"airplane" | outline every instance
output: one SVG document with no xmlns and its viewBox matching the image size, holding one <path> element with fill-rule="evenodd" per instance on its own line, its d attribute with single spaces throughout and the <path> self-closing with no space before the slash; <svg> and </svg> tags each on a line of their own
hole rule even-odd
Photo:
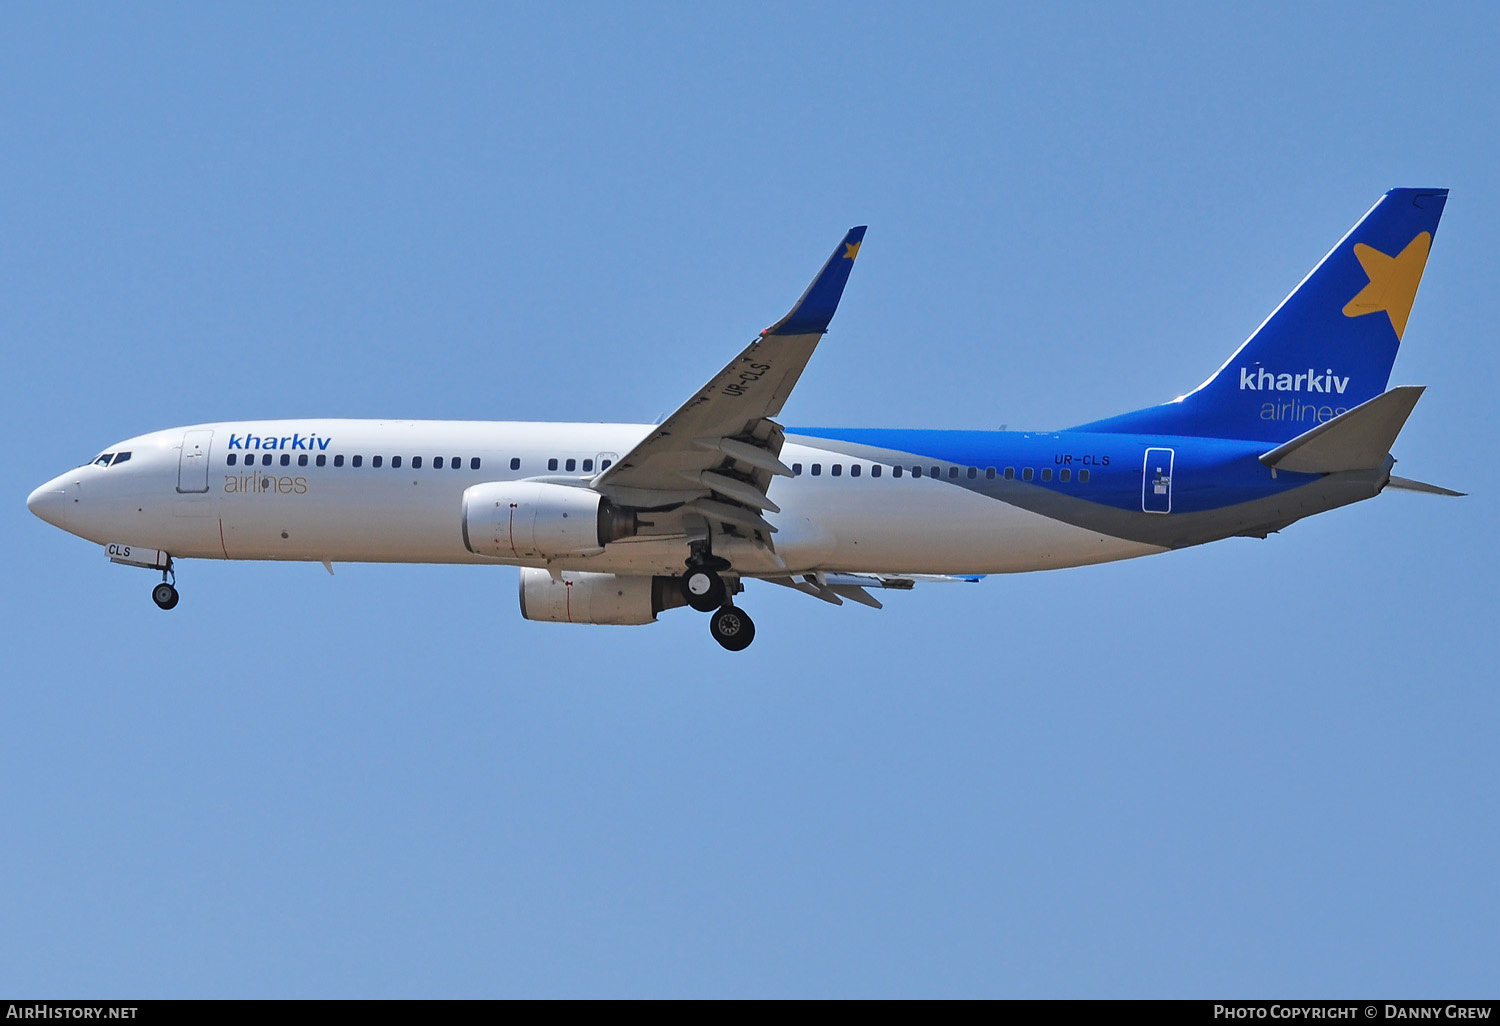
<svg viewBox="0 0 1500 1026">
<path fill-rule="evenodd" d="M 748 647 L 756 626 L 736 601 L 750 579 L 782 585 L 823 601 L 881 607 L 876 591 L 1121 560 L 1237 536 L 1265 538 L 1302 518 L 1373 497 L 1389 487 L 1446 495 L 1462 493 L 1392 475 L 1390 449 L 1424 389 L 1387 385 L 1448 191 L 1400 188 L 1384 194 L 1232 355 L 1196 389 L 1162 404 L 1062 430 L 1040 432 L 783 427 L 780 412 L 834 316 L 867 229 L 850 229 L 795 305 L 662 422 L 653 425 L 320 419 L 227 421 L 161 430 L 123 440 L 30 493 L 27 507 L 42 520 L 104 547 L 111 561 L 161 572 L 152 599 L 164 610 L 178 605 L 175 564 L 185 558 L 335 562 L 471 563 L 518 566 L 521 616 L 536 621 L 623 625 L 648 623 L 682 605 L 709 614 L 711 635 L 730 652 Z"/>
</svg>

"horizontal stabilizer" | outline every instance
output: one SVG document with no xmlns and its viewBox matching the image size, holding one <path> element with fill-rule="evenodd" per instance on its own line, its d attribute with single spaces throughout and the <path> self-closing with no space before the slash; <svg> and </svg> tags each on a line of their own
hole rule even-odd
<svg viewBox="0 0 1500 1026">
<path fill-rule="evenodd" d="M 1390 476 L 1387 487 L 1411 491 L 1454 497 L 1464 497 L 1465 493 L 1427 483 L 1395 476 Z"/>
<path fill-rule="evenodd" d="M 1407 418 L 1425 389 L 1419 386 L 1402 386 L 1390 390 L 1294 438 L 1261 456 L 1259 461 L 1274 469 L 1305 473 L 1330 473 L 1378 468 L 1382 466 Z"/>
</svg>

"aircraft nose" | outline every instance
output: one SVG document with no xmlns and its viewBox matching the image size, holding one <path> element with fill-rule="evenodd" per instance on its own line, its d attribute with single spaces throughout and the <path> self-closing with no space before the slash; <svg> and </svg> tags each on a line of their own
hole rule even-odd
<svg viewBox="0 0 1500 1026">
<path fill-rule="evenodd" d="M 69 503 L 63 483 L 59 480 L 54 480 L 34 490 L 27 499 L 27 507 L 35 515 L 46 522 L 58 527 L 64 527 L 64 521 Z"/>
</svg>

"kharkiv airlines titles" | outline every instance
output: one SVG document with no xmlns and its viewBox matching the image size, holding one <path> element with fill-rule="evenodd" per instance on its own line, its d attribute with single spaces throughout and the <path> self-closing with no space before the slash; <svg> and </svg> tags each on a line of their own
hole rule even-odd
<svg viewBox="0 0 1500 1026">
<path fill-rule="evenodd" d="M 1331 368 L 1320 374 L 1310 367 L 1305 373 L 1275 373 L 1262 368 L 1256 371 L 1246 368 L 1240 368 L 1239 390 L 1276 391 L 1300 391 L 1344 394 L 1351 377 L 1336 377 Z"/>
<path fill-rule="evenodd" d="M 315 433 L 305 437 L 295 432 L 293 436 L 271 437 L 264 437 L 248 434 L 242 436 L 231 433 L 227 443 L 227 449 L 265 449 L 326 450 L 332 439 L 320 437 Z"/>
</svg>

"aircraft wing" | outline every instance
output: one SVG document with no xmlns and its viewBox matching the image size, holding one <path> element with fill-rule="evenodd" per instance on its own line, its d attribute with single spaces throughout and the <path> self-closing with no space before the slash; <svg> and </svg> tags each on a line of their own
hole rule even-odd
<svg viewBox="0 0 1500 1026">
<path fill-rule="evenodd" d="M 790 312 L 760 335 L 701 389 L 621 459 L 591 480 L 591 486 L 617 503 L 649 507 L 685 503 L 705 518 L 761 534 L 768 541 L 773 529 L 762 517 L 764 511 L 780 512 L 766 496 L 772 477 L 792 473 L 778 458 L 785 436 L 775 420 L 834 315 L 867 228 L 860 226 L 850 230 Z"/>
</svg>

